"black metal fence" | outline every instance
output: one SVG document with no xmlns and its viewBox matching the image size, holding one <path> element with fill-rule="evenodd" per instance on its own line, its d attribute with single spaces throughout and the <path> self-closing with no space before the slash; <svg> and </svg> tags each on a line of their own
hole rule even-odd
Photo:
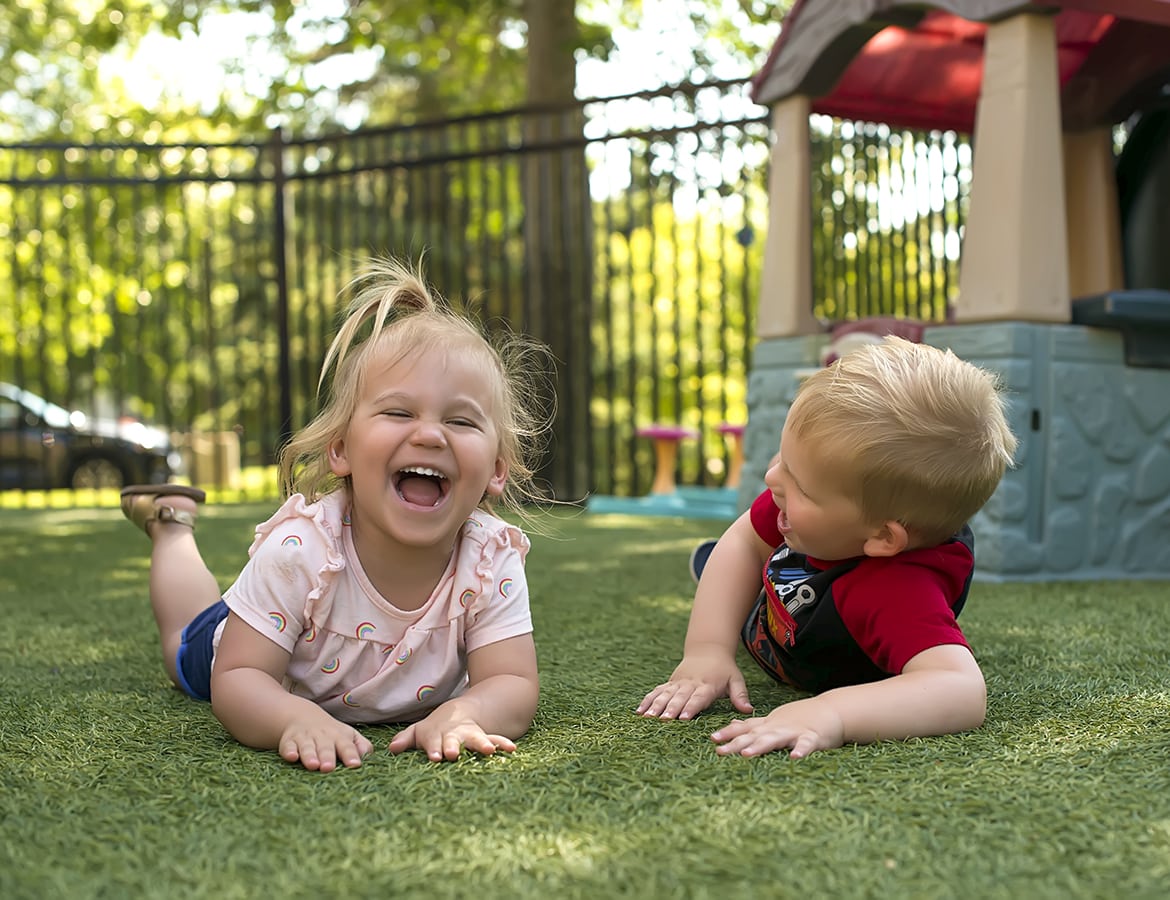
<svg viewBox="0 0 1170 900">
<path fill-rule="evenodd" d="M 744 420 L 754 314 L 767 220 L 768 111 L 749 102 L 744 82 L 724 82 L 585 101 L 568 109 L 516 110 L 297 140 L 277 132 L 263 143 L 28 143 L 0 146 L 0 381 L 17 384 L 69 409 L 154 422 L 178 437 L 193 480 L 244 498 L 270 497 L 276 490 L 270 466 L 282 439 L 313 415 L 317 372 L 337 318 L 336 296 L 365 256 L 387 253 L 414 260 L 425 251 L 428 276 L 445 296 L 469 301 L 488 324 L 529 332 L 551 346 L 557 358 L 558 420 L 543 476 L 560 499 L 579 499 L 589 492 L 636 495 L 650 488 L 653 450 L 634 430 L 653 421 L 688 425 L 701 435 L 681 448 L 678 480 L 690 484 L 720 484 L 729 456 L 719 425 Z M 952 134 L 913 134 L 813 117 L 813 186 L 816 313 L 826 321 L 880 313 L 941 320 L 953 293 L 969 175 L 969 149 Z M 28 493 L 11 493 L 3 503 L 28 504 Z"/>
</svg>

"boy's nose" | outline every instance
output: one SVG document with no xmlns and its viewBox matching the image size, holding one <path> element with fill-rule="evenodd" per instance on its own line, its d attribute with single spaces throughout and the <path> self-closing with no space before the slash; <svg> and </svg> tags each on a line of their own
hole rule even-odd
<svg viewBox="0 0 1170 900">
<path fill-rule="evenodd" d="M 780 462 L 780 458 L 777 453 L 769 463 L 764 476 L 765 484 L 771 489 L 775 490 L 779 484 L 778 469 Z"/>
</svg>

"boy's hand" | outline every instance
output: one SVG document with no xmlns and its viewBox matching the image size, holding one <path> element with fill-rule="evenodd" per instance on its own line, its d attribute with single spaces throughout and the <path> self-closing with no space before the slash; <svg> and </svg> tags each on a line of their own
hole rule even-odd
<svg viewBox="0 0 1170 900">
<path fill-rule="evenodd" d="M 291 763 L 300 762 L 305 769 L 326 772 L 333 771 L 339 761 L 346 767 L 357 767 L 361 765 L 362 758 L 373 750 L 373 744 L 352 726 L 342 723 L 318 708 L 317 714 L 295 719 L 286 726 L 280 737 L 278 751 L 285 760 Z"/>
<path fill-rule="evenodd" d="M 830 704 L 819 702 L 817 697 L 784 704 L 765 717 L 736 720 L 712 734 L 712 738 L 718 745 L 716 752 L 721 755 L 759 756 L 772 751 L 789 748 L 789 756 L 794 759 L 801 758 L 817 750 L 833 749 L 842 746 L 844 739 L 844 727 L 840 717 Z"/>
<path fill-rule="evenodd" d="M 388 748 L 391 753 L 396 754 L 415 748 L 422 751 L 433 761 L 456 761 L 464 748 L 486 756 L 500 750 L 510 752 L 516 750 L 516 744 L 506 736 L 486 733 L 472 718 L 444 711 L 444 707 L 439 707 L 424 719 L 407 727 L 392 739 Z"/>
<path fill-rule="evenodd" d="M 658 686 L 648 693 L 636 709 L 637 714 L 648 717 L 688 720 L 708 707 L 716 699 L 727 695 L 736 709 L 745 713 L 753 711 L 744 679 L 733 658 L 721 651 L 706 653 L 695 653 L 685 656 L 673 673 L 669 681 Z"/>
</svg>

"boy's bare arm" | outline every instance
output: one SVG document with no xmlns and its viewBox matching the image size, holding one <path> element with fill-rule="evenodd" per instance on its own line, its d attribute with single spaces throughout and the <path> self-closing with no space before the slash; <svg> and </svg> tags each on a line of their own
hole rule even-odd
<svg viewBox="0 0 1170 900">
<path fill-rule="evenodd" d="M 714 548 L 703 571 L 696 593 L 685 641 L 683 658 L 668 681 L 650 691 L 636 709 L 638 714 L 652 717 L 690 719 L 719 697 L 729 696 L 734 706 L 744 713 L 752 710 L 743 676 L 735 662 L 741 627 L 762 586 L 761 571 L 772 549 L 758 537 L 750 520 L 750 513 L 745 512 L 727 529 Z"/>
<path fill-rule="evenodd" d="M 942 645 L 923 651 L 910 660 L 900 674 L 881 681 L 838 688 L 813 697 L 783 705 L 765 717 L 734 721 L 712 735 L 720 754 L 752 756 L 787 748 L 795 759 L 817 750 L 837 748 L 846 743 L 866 743 L 878 740 L 894 740 L 959 732 L 977 728 L 983 723 L 986 710 L 986 688 L 982 673 L 970 651 L 962 645 Z"/>
</svg>

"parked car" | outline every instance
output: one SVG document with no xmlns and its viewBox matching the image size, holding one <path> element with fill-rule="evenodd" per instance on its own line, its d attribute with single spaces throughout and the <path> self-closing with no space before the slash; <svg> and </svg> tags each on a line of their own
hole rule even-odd
<svg viewBox="0 0 1170 900">
<path fill-rule="evenodd" d="M 180 457 L 165 431 L 129 418 L 114 420 L 93 418 L 78 410 L 70 411 L 11 384 L 0 382 L 0 489 L 28 489 L 122 487 L 126 484 L 164 482 L 180 469 Z"/>
</svg>

